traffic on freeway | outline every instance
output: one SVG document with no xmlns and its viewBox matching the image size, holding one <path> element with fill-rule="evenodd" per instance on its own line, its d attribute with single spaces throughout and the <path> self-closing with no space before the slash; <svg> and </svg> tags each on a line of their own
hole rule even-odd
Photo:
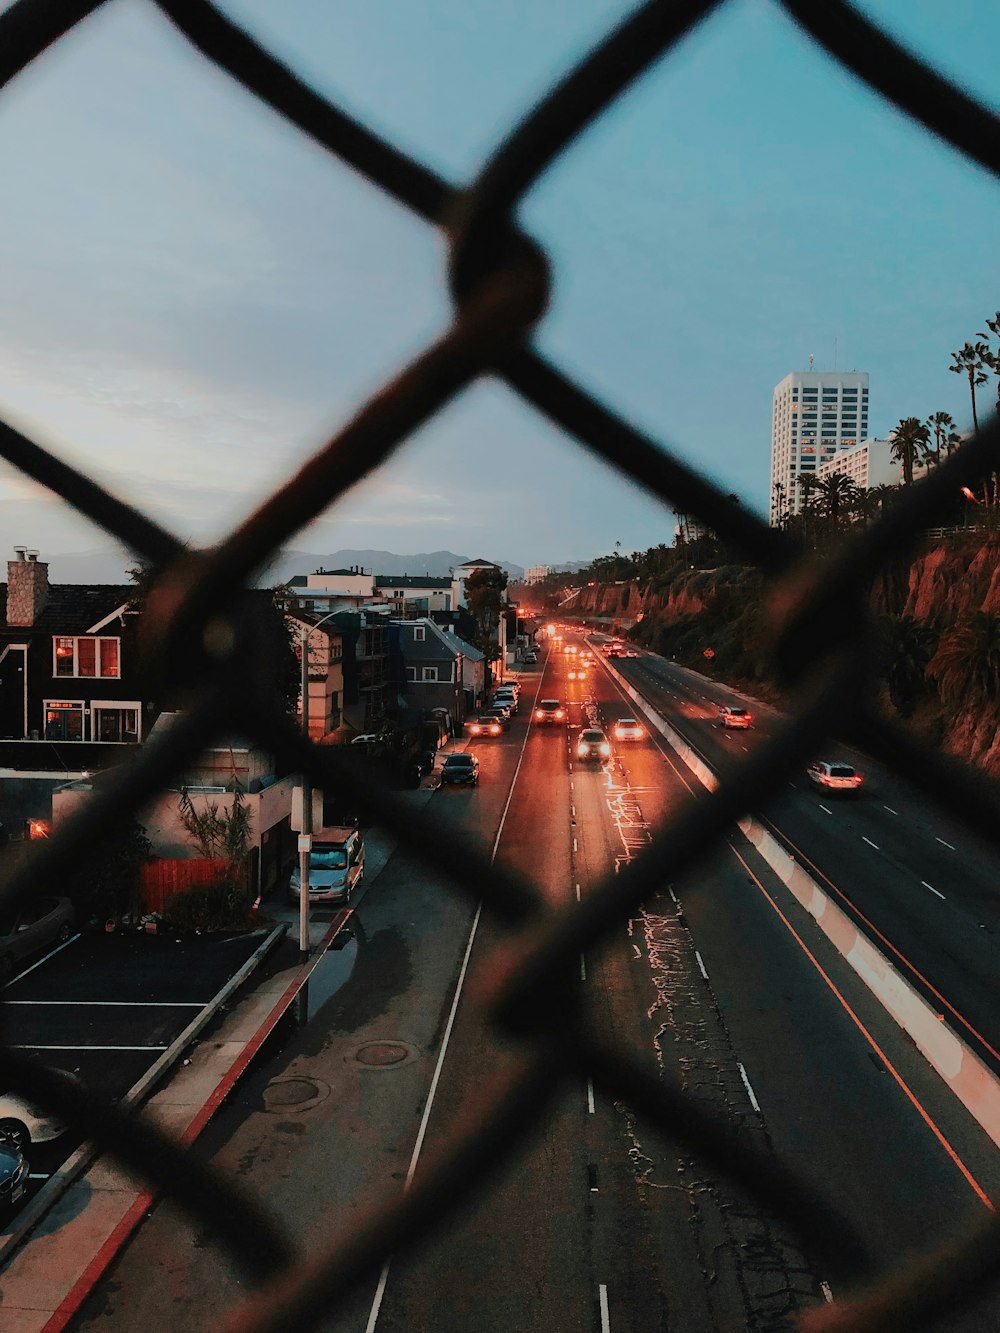
<svg viewBox="0 0 1000 1333">
<path fill-rule="evenodd" d="M 604 1035 L 819 1190 L 859 1236 L 873 1268 L 903 1262 L 983 1216 L 1000 1194 L 996 1146 L 954 1096 L 737 830 L 684 880 L 665 884 L 579 964 L 578 982 L 588 1014 Z M 563 1086 L 552 1106 L 542 1107 L 524 1146 L 416 1253 L 395 1255 L 324 1322 L 323 1329 L 376 1333 L 421 1329 L 686 1330 L 790 1328 L 793 1315 L 846 1292 L 849 1276 L 832 1271 L 716 1171 L 584 1078 Z M 478 1002 L 507 932 L 417 858 L 398 850 L 356 895 L 354 949 L 338 985 L 276 1056 L 247 1080 L 205 1135 L 203 1152 L 240 1175 L 311 1250 L 400 1193 L 453 1138 L 454 1127 L 517 1056 L 509 1041 L 484 1028 Z M 700 799 L 698 784 L 621 685 L 629 679 L 719 764 L 736 759 L 773 725 L 768 710 L 647 655 L 606 657 L 595 638 L 565 630 L 520 672 L 518 707 L 507 730 L 489 737 L 461 735 L 451 749 L 476 776 L 406 795 L 425 808 L 443 837 L 475 840 L 487 855 L 531 880 L 547 904 L 571 905 L 638 855 L 682 802 Z M 916 833 L 874 834 L 874 802 L 894 806 L 885 819 L 923 821 L 918 850 L 933 840 L 959 864 L 970 856 L 952 829 L 912 811 L 859 758 L 834 750 L 816 760 L 854 766 L 865 776 L 861 794 L 831 796 L 803 777 L 767 814 L 854 896 L 888 890 L 887 854 L 924 869 L 923 902 L 966 916 L 946 861 L 903 847 Z M 78 1328 L 127 1331 L 144 1321 L 181 1330 L 205 1326 L 242 1299 L 241 1283 L 168 1210 L 159 1208 L 84 1308 Z M 967 1333 L 997 1324 L 997 1307 L 981 1304 L 948 1323 Z M 749 727 L 724 727 L 719 712 L 728 706 L 752 713 Z"/>
</svg>

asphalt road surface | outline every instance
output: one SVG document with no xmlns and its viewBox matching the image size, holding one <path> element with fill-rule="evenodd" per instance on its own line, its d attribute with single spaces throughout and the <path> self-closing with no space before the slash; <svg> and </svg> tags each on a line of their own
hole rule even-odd
<svg viewBox="0 0 1000 1333">
<path fill-rule="evenodd" d="M 799 1170 L 851 1222 L 876 1266 L 901 1262 L 981 1215 L 1000 1189 L 996 1149 L 746 844 L 737 835 L 681 883 L 667 884 L 579 965 L 586 1003 L 612 1039 L 778 1160 Z M 656 1330 L 780 1329 L 842 1282 L 816 1255 L 807 1259 L 783 1226 L 705 1165 L 583 1079 L 573 1079 L 534 1127 L 522 1151 L 413 1255 L 397 1255 L 322 1323 L 335 1331 Z M 483 1025 L 474 997 L 502 933 L 469 893 L 457 894 L 419 863 L 398 852 L 359 899 L 353 944 L 328 960 L 314 985 L 314 1012 L 269 1064 L 253 1073 L 198 1147 L 269 1203 L 307 1253 L 315 1253 L 378 1202 L 394 1199 L 512 1054 Z M 635 711 L 600 664 L 583 683 L 567 679 L 567 656 L 550 654 L 525 681 L 525 695 L 566 699 L 570 728 L 531 726 L 525 705 L 505 736 L 475 743 L 482 769 L 479 789 L 441 789 L 427 803 L 447 834 L 477 836 L 489 854 L 531 876 L 548 902 L 569 903 L 637 853 L 694 785 L 690 775 L 652 738 L 615 747 L 611 762 L 580 767 L 569 744 L 587 720 L 602 724 Z M 249 1293 L 203 1235 L 160 1206 L 89 1301 L 76 1328 L 190 1330 L 206 1327 Z M 1000 1311 L 980 1308 L 948 1323 L 952 1332 L 998 1326 Z M 853 845 L 846 820 L 825 825 L 833 852 Z M 715 731 L 707 704 L 702 729 L 719 754 L 735 742 Z M 817 797 L 801 792 L 807 816 L 815 819 Z M 646 657 L 628 665 L 631 673 L 652 670 Z M 864 858 L 844 849 L 852 875 Z"/>
</svg>

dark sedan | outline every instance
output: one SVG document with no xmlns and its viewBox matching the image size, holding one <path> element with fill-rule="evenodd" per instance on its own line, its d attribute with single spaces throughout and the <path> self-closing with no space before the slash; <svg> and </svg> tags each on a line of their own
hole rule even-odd
<svg viewBox="0 0 1000 1333">
<path fill-rule="evenodd" d="M 472 752 L 454 752 L 445 757 L 440 773 L 440 780 L 442 785 L 478 785 L 479 775 L 479 763 L 477 758 Z"/>
</svg>

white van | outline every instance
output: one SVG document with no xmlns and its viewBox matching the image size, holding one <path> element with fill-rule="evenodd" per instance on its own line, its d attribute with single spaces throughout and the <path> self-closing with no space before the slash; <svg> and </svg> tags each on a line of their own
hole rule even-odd
<svg viewBox="0 0 1000 1333">
<path fill-rule="evenodd" d="M 349 902 L 351 894 L 363 876 L 365 855 L 362 835 L 356 827 L 326 826 L 313 832 L 309 868 L 309 903 L 344 904 Z M 297 861 L 290 878 L 290 895 L 296 902 L 300 896 L 300 869 Z"/>
</svg>

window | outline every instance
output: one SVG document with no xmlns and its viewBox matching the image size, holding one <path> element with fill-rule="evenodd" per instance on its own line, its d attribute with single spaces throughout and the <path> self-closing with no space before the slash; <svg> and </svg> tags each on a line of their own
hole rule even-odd
<svg viewBox="0 0 1000 1333">
<path fill-rule="evenodd" d="M 417 679 L 417 671 L 416 667 L 406 667 L 406 677 L 407 681 L 415 682 Z"/>
<path fill-rule="evenodd" d="M 425 683 L 438 681 L 438 668 L 435 666 L 426 666 L 422 668 L 422 679 Z"/>
<path fill-rule="evenodd" d="M 116 678 L 120 676 L 119 642 L 117 638 L 55 637 L 54 642 L 54 654 L 53 675 L 59 677 L 91 677 Z"/>
<path fill-rule="evenodd" d="M 414 641 L 419 642 L 425 641 L 425 626 L 414 626 Z"/>
<path fill-rule="evenodd" d="M 65 701 L 53 700 L 44 702 L 44 739 L 58 741 L 80 741 L 84 739 L 83 732 L 84 709 L 82 701 Z"/>
<path fill-rule="evenodd" d="M 140 707 L 138 703 L 121 703 L 114 701 L 96 701 L 92 702 L 92 740 L 101 742 L 122 743 L 137 743 L 139 739 L 139 729 Z"/>
</svg>

